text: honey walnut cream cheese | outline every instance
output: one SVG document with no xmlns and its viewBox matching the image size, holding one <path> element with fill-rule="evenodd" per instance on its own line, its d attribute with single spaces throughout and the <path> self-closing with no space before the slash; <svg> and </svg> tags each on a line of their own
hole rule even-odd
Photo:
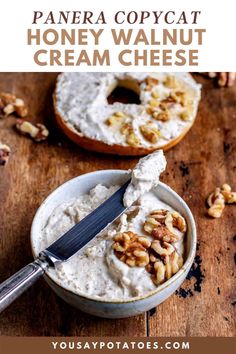
<svg viewBox="0 0 236 354">
<path fill-rule="evenodd" d="M 167 280 L 180 269 L 183 263 L 184 247 L 184 235 L 186 231 L 186 224 L 183 217 L 159 199 L 154 188 L 149 191 L 146 187 L 142 192 L 138 194 L 139 199 L 115 222 L 110 225 L 105 231 L 101 233 L 86 247 L 76 254 L 69 260 L 48 271 L 50 276 L 66 288 L 81 295 L 95 297 L 109 300 L 122 299 L 130 299 L 137 296 L 145 295 L 154 290 L 160 284 Z M 36 246 L 38 252 L 44 249 L 103 202 L 117 190 L 119 186 L 106 187 L 102 185 L 96 185 L 89 193 L 78 198 L 61 204 L 55 209 L 48 219 Z M 161 151 L 151 162 L 163 166 L 165 159 Z M 146 157 L 140 161 L 136 167 L 150 164 L 150 160 Z"/>
<path fill-rule="evenodd" d="M 57 111 L 69 127 L 87 137 L 112 145 L 116 144 L 124 146 L 161 147 L 180 135 L 185 129 L 191 125 L 196 115 L 200 96 L 200 87 L 189 74 L 185 73 L 91 73 L 64 73 L 59 76 L 55 94 Z M 135 91 L 140 97 L 140 104 L 114 102 L 113 104 L 108 104 L 107 98 L 116 86 L 129 88 Z"/>
</svg>

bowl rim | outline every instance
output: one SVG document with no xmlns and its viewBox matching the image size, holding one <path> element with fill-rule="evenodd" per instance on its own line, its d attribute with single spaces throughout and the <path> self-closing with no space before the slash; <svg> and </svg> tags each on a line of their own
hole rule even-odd
<svg viewBox="0 0 236 354">
<path fill-rule="evenodd" d="M 186 202 L 170 187 L 166 184 L 162 182 L 159 182 L 158 186 L 160 185 L 164 190 L 172 194 L 184 208 L 187 214 L 188 218 L 188 224 L 190 224 L 192 229 L 190 243 L 190 249 L 186 259 L 183 265 L 179 271 L 168 280 L 153 290 L 144 295 L 134 297 L 126 299 L 108 299 L 90 295 L 86 296 L 75 291 L 62 284 L 58 279 L 47 271 L 45 273 L 46 278 L 51 282 L 64 291 L 79 297 L 80 298 L 86 300 L 94 301 L 99 303 L 122 304 L 136 302 L 142 300 L 147 299 L 163 291 L 177 280 L 186 273 L 193 263 L 196 251 L 197 241 L 197 235 L 196 224 L 192 213 Z M 109 169 L 105 170 L 94 171 L 80 175 L 68 180 L 59 186 L 51 192 L 41 204 L 37 210 L 34 216 L 31 227 L 30 235 L 30 239 L 31 251 L 35 260 L 38 256 L 34 250 L 34 244 L 33 240 L 35 239 L 36 235 L 35 229 L 39 227 L 37 225 L 39 216 L 45 205 L 48 201 L 73 182 L 85 178 L 90 175 L 101 175 L 105 173 L 112 174 L 118 174 L 123 175 L 127 174 L 130 170 Z"/>
</svg>

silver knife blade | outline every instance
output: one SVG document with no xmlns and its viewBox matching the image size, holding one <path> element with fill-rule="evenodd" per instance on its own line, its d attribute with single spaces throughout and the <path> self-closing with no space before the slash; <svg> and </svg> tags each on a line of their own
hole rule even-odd
<svg viewBox="0 0 236 354">
<path fill-rule="evenodd" d="M 43 251 L 39 255 L 41 259 L 45 259 L 54 264 L 59 261 L 66 261 L 76 253 L 96 236 L 100 232 L 106 228 L 109 224 L 120 216 L 127 208 L 123 205 L 123 197 L 127 187 L 130 182 L 130 179 L 109 198 L 91 213 L 84 218 L 67 232 L 53 243 L 47 249 Z"/>
</svg>

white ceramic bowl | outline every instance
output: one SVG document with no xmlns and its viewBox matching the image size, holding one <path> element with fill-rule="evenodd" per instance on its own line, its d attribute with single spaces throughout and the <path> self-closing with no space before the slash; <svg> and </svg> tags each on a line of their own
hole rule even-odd
<svg viewBox="0 0 236 354">
<path fill-rule="evenodd" d="M 108 318 L 123 318 L 137 315 L 154 307 L 161 303 L 177 290 L 186 277 L 194 260 L 196 245 L 196 228 L 193 216 L 187 205 L 180 196 L 164 183 L 160 183 L 156 189 L 156 192 L 161 200 L 181 213 L 186 219 L 188 228 L 185 246 L 186 250 L 185 255 L 185 261 L 183 267 L 171 278 L 152 292 L 145 295 L 126 300 L 107 300 L 94 298 L 90 296 L 86 297 L 73 292 L 62 286 L 58 283 L 57 279 L 47 272 L 45 275 L 45 279 L 50 286 L 56 293 L 59 296 L 67 302 L 83 311 L 96 316 Z M 127 171 L 119 170 L 104 170 L 85 174 L 68 181 L 52 192 L 42 204 L 35 215 L 32 225 L 31 232 L 31 245 L 33 254 L 35 258 L 37 257 L 36 250 L 36 241 L 38 236 L 55 207 L 64 202 L 76 197 L 87 193 L 99 183 L 109 186 L 123 183 L 127 176 Z"/>
</svg>

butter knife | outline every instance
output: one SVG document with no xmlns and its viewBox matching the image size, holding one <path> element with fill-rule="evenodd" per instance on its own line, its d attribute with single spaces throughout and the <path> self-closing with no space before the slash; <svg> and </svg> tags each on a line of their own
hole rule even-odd
<svg viewBox="0 0 236 354">
<path fill-rule="evenodd" d="M 0 285 L 0 313 L 41 277 L 49 267 L 53 267 L 60 262 L 66 261 L 76 253 L 95 237 L 100 232 L 105 229 L 108 225 L 120 216 L 127 208 L 123 205 L 123 197 L 130 180 L 129 180 L 109 198 L 91 213 L 74 226 L 46 249 L 40 253 L 38 258 L 33 262 L 27 265 L 1 284 Z"/>
</svg>

